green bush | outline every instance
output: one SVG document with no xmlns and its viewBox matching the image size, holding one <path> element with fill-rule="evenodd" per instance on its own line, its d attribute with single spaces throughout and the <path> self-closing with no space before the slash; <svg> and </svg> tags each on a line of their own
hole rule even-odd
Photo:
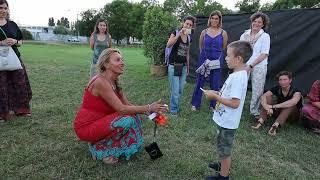
<svg viewBox="0 0 320 180">
<path fill-rule="evenodd" d="M 56 26 L 53 31 L 54 34 L 61 34 L 65 35 L 69 34 L 69 31 L 66 27 L 62 26 L 58 25 L 60 26 Z"/>
<path fill-rule="evenodd" d="M 23 36 L 23 40 L 33 40 L 33 36 L 32 36 L 31 32 L 25 29 L 21 29 L 22 35 Z"/>
<path fill-rule="evenodd" d="M 172 15 L 168 12 L 164 11 L 161 7 L 156 6 L 151 9 L 147 10 L 145 14 L 145 19 L 143 27 L 143 34 L 144 50 L 144 54 L 150 59 L 150 63 L 155 65 L 159 65 L 163 64 L 164 60 L 164 51 L 166 44 L 168 40 L 168 34 L 176 28 L 178 24 L 177 18 Z"/>
</svg>

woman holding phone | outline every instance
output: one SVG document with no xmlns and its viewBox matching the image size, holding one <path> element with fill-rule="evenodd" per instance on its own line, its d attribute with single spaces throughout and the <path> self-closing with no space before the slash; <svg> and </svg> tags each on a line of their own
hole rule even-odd
<svg viewBox="0 0 320 180">
<path fill-rule="evenodd" d="M 199 110 L 201 105 L 202 91 L 200 88 L 203 88 L 205 81 L 206 77 L 209 77 L 210 81 L 210 88 L 213 90 L 218 91 L 221 86 L 222 74 L 222 69 L 221 67 L 223 63 L 224 56 L 223 51 L 227 48 L 228 37 L 227 32 L 221 28 L 222 26 L 222 17 L 221 12 L 216 10 L 211 13 L 208 20 L 208 28 L 202 31 L 199 39 L 199 43 L 200 55 L 197 67 L 197 78 L 196 83 L 193 94 L 192 101 L 192 111 L 196 111 Z M 218 65 L 208 71 L 204 68 L 204 64 L 214 62 L 212 61 L 218 62 Z M 216 101 L 212 100 L 209 107 L 213 108 L 215 107 Z"/>
<path fill-rule="evenodd" d="M 189 34 L 191 34 L 191 30 L 194 26 L 195 22 L 195 17 L 191 16 L 188 16 L 183 19 L 182 28 L 171 33 L 170 37 L 167 43 L 167 48 L 172 48 L 169 58 L 168 72 L 168 76 L 170 87 L 170 113 L 176 116 L 179 111 L 179 100 L 183 92 L 184 86 L 186 82 L 186 77 L 189 72 L 189 50 L 191 40 Z"/>
</svg>

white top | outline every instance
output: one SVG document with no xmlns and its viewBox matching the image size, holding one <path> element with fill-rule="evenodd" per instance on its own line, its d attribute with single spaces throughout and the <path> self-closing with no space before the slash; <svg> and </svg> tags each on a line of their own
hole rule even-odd
<svg viewBox="0 0 320 180">
<path fill-rule="evenodd" d="M 213 117 L 213 121 L 221 127 L 229 129 L 237 129 L 239 126 L 241 116 L 245 100 L 247 88 L 248 80 L 248 75 L 246 71 L 242 70 L 243 71 L 238 71 L 231 74 L 229 76 L 225 82 L 221 90 L 221 97 L 223 98 L 230 99 L 235 98 L 240 100 L 240 104 L 239 105 L 236 109 L 220 104 L 218 108 L 214 111 Z"/>
<path fill-rule="evenodd" d="M 253 64 L 253 63 L 260 54 L 268 54 L 269 56 L 270 46 L 270 37 L 268 33 L 265 32 L 261 34 L 261 35 L 255 43 L 253 47 L 253 53 L 249 60 L 248 60 L 246 64 L 248 65 Z M 255 67 L 262 67 L 267 65 L 268 63 L 268 57 L 259 63 L 260 64 L 255 65 Z M 244 37 L 244 35 L 251 31 L 247 31 L 241 35 L 240 40 L 245 40 Z"/>
</svg>

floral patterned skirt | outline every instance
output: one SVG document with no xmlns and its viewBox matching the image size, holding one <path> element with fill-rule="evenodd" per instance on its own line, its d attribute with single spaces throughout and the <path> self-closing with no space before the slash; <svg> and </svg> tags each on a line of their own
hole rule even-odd
<svg viewBox="0 0 320 180">
<path fill-rule="evenodd" d="M 302 109 L 304 120 L 305 125 L 310 128 L 315 128 L 320 129 L 320 109 L 310 104 L 305 104 Z"/>
<path fill-rule="evenodd" d="M 32 93 L 27 74 L 23 63 L 21 62 L 23 69 L 19 70 L 9 71 L 0 71 L 0 117 L 4 119 L 9 119 L 10 117 L 9 111 L 13 111 L 17 114 L 26 114 L 31 113 L 30 106 L 30 102 L 32 97 Z"/>
<path fill-rule="evenodd" d="M 117 117 L 113 120 L 111 124 L 112 129 L 112 135 L 109 139 L 104 139 L 96 143 L 89 143 L 89 149 L 92 155 L 96 157 L 98 160 L 102 160 L 104 158 L 111 156 L 119 158 L 119 157 L 124 156 L 128 161 L 131 156 L 140 151 L 144 142 L 142 130 L 141 125 L 141 118 L 137 115 L 125 115 Z"/>
</svg>

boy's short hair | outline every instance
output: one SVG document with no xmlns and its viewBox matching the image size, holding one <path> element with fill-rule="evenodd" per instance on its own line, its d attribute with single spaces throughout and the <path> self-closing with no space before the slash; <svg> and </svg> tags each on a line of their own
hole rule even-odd
<svg viewBox="0 0 320 180">
<path fill-rule="evenodd" d="M 228 45 L 228 48 L 233 48 L 233 52 L 235 56 L 239 56 L 243 58 L 244 63 L 246 63 L 252 55 L 253 50 L 251 45 L 250 43 L 246 41 L 238 40 L 233 42 Z"/>
<path fill-rule="evenodd" d="M 288 76 L 289 79 L 292 79 L 293 76 L 291 72 L 287 71 L 280 71 L 276 76 L 277 79 L 279 79 L 279 77 L 284 75 Z"/>
</svg>

